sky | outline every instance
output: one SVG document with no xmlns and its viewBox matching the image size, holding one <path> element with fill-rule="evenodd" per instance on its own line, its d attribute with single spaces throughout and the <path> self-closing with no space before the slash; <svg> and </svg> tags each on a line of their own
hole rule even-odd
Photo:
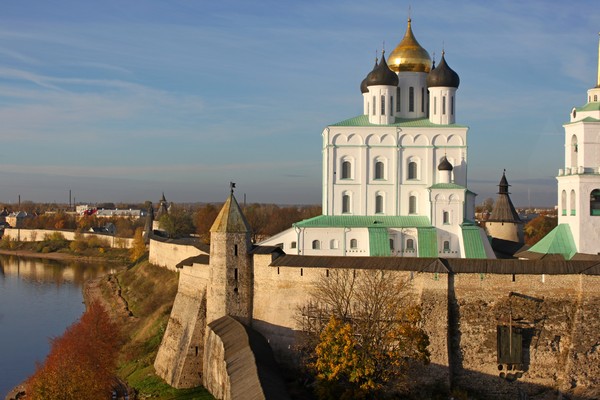
<svg viewBox="0 0 600 400">
<path fill-rule="evenodd" d="M 77 203 L 158 201 L 163 193 L 170 202 L 223 202 L 229 193 L 229 181 L 237 182 L 236 195 L 252 202 L 287 204 L 321 204 L 321 133 L 325 126 L 362 114 L 361 81 L 372 68 L 376 51 L 392 51 L 403 37 L 410 8 L 413 31 L 419 43 L 438 59 L 444 48 L 448 65 L 460 75 L 461 83 L 456 96 L 457 123 L 468 126 L 468 187 L 478 194 L 477 203 L 494 196 L 505 168 L 514 204 L 518 206 L 552 206 L 557 203 L 556 173 L 564 164 L 564 125 L 572 108 L 586 103 L 586 90 L 596 85 L 600 12 L 597 0 L 552 1 L 542 0 L 482 2 L 477 0 L 434 1 L 278 0 L 245 1 L 139 0 L 105 0 L 98 2 L 75 0 L 2 1 L 0 16 L 0 202 L 32 201 L 69 203 L 69 190 Z"/>
</svg>

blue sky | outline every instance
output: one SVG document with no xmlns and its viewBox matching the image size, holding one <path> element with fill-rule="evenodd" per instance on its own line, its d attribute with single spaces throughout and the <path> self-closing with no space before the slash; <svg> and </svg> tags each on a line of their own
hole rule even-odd
<svg viewBox="0 0 600 400">
<path fill-rule="evenodd" d="M 371 69 L 376 50 L 392 50 L 403 37 L 410 3 L 401 1 L 190 1 L 45 0 L 37 1 L 3 2 L 0 17 L 0 202 L 32 201 L 67 202 L 70 189 L 78 202 L 130 202 L 157 201 L 163 191 L 170 202 L 224 201 L 230 180 L 237 182 L 238 199 L 245 193 L 248 202 L 303 203 L 318 204 L 321 200 L 321 132 L 325 126 L 362 113 L 360 82 Z M 457 123 L 469 125 L 469 187 L 479 194 L 478 202 L 494 196 L 504 167 L 516 205 L 555 205 L 556 201 L 556 173 L 563 163 L 563 128 L 572 107 L 585 104 L 586 90 L 595 85 L 600 25 L 600 9 L 596 0 L 568 1 L 422 1 L 412 3 L 413 32 L 423 47 L 438 58 L 444 46 L 448 64 L 460 75 L 461 85 L 457 94 Z"/>
</svg>

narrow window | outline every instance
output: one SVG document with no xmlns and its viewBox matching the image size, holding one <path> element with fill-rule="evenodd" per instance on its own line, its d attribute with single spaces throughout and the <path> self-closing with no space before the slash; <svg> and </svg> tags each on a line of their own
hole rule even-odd
<svg viewBox="0 0 600 400">
<path fill-rule="evenodd" d="M 342 197 L 342 213 L 350 213 L 350 196 L 346 194 L 345 193 Z"/>
<path fill-rule="evenodd" d="M 300 276 L 303 276 L 303 268 L 300 268 Z"/>
<path fill-rule="evenodd" d="M 334 239 L 331 239 L 330 242 L 330 249 L 338 249 L 338 246 L 339 248 L 338 240 Z"/>
<path fill-rule="evenodd" d="M 280 267 L 277 267 L 277 273 L 279 276 L 280 272 Z"/>
<path fill-rule="evenodd" d="M 396 112 L 401 112 L 401 91 L 400 87 L 397 87 L 396 92 L 396 97 L 397 101 L 396 102 Z"/>
<path fill-rule="evenodd" d="M 297 243 L 296 241 L 292 241 L 290 247 L 290 248 L 295 249 L 297 247 Z"/>
<path fill-rule="evenodd" d="M 380 161 L 377 161 L 375 164 L 375 178 L 373 179 L 384 179 L 384 163 Z"/>
<path fill-rule="evenodd" d="M 442 115 L 446 115 L 446 96 L 443 96 L 442 99 Z"/>
<path fill-rule="evenodd" d="M 423 86 L 421 89 L 421 112 L 425 112 L 425 89 Z"/>
<path fill-rule="evenodd" d="M 357 239 L 351 239 L 350 242 L 350 248 L 353 249 L 357 249 L 358 245 L 357 243 Z"/>
<path fill-rule="evenodd" d="M 390 250 L 393 251 L 395 247 L 394 246 L 394 239 L 389 239 Z"/>
<path fill-rule="evenodd" d="M 312 243 L 312 249 L 318 250 L 319 248 L 320 250 L 320 241 L 318 240 L 313 240 Z"/>
<path fill-rule="evenodd" d="M 238 279 L 238 270 L 236 267 L 234 270 L 234 280 L 237 281 Z"/>
<path fill-rule="evenodd" d="M 394 114 L 393 103 L 394 105 L 394 98 L 392 95 L 390 98 L 390 116 L 393 116 Z"/>
<path fill-rule="evenodd" d="M 416 214 L 417 212 L 417 199 L 415 195 L 409 197 L 409 214 Z"/>
<path fill-rule="evenodd" d="M 417 179 L 417 163 L 413 161 L 412 161 L 408 163 L 408 179 Z"/>
<path fill-rule="evenodd" d="M 373 96 L 372 101 L 373 101 L 372 114 L 373 115 L 375 115 L 376 109 L 376 98 L 377 97 Z"/>
<path fill-rule="evenodd" d="M 600 216 L 600 189 L 595 189 L 591 192 L 590 197 L 590 215 L 595 216 Z"/>
<path fill-rule="evenodd" d="M 451 115 L 454 115 L 454 96 L 451 96 Z"/>
<path fill-rule="evenodd" d="M 236 256 L 237 258 L 238 254 L 238 246 L 236 243 L 234 246 L 234 256 Z"/>
<path fill-rule="evenodd" d="M 326 269 L 326 277 L 329 277 L 329 269 Z"/>
<path fill-rule="evenodd" d="M 447 211 L 443 211 L 443 224 L 449 224 L 449 213 Z"/>
<path fill-rule="evenodd" d="M 351 162 L 349 161 L 343 161 L 342 164 L 342 175 L 341 179 L 351 179 Z"/>
<path fill-rule="evenodd" d="M 414 240 L 412 239 L 407 239 L 406 244 L 406 250 L 410 252 L 414 252 Z"/>
<path fill-rule="evenodd" d="M 597 102 L 598 100 L 598 99 L 597 95 L 594 95 L 594 102 Z"/>
<path fill-rule="evenodd" d="M 383 94 L 381 97 L 381 115 L 385 115 L 385 97 Z"/>
<path fill-rule="evenodd" d="M 414 112 L 414 87 L 409 87 L 409 112 Z"/>
<path fill-rule="evenodd" d="M 379 195 L 377 195 L 375 199 L 375 213 L 383 213 L 383 196 Z"/>
<path fill-rule="evenodd" d="M 576 214 L 576 194 L 574 190 L 571 190 L 570 197 L 570 214 L 571 216 L 575 216 Z"/>
<path fill-rule="evenodd" d="M 199 350 L 198 346 L 195 346 L 195 355 L 198 356 Z"/>
<path fill-rule="evenodd" d="M 561 194 L 561 212 L 562 216 L 566 216 L 567 214 L 567 210 L 566 212 L 567 206 L 567 197 L 566 192 L 564 189 Z"/>
<path fill-rule="evenodd" d="M 444 241 L 443 244 L 443 252 L 445 253 L 449 253 L 450 251 L 450 242 L 448 241 Z"/>
<path fill-rule="evenodd" d="M 437 115 L 437 97 L 434 97 L 434 104 L 433 111 L 434 115 Z"/>
</svg>

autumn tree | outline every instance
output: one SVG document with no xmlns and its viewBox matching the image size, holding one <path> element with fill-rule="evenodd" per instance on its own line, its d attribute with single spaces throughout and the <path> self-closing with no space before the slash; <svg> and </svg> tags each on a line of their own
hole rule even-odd
<svg viewBox="0 0 600 400">
<path fill-rule="evenodd" d="M 557 226 L 557 218 L 545 215 L 540 215 L 527 223 L 524 228 L 525 238 L 525 243 L 530 246 L 533 245 L 539 241 Z"/>
<path fill-rule="evenodd" d="M 137 261 L 141 257 L 145 254 L 146 250 L 146 246 L 143 235 L 143 228 L 137 228 L 134 235 L 133 239 L 133 243 L 132 247 L 129 252 L 130 260 L 133 262 Z"/>
<path fill-rule="evenodd" d="M 108 314 L 102 306 L 97 303 L 92 303 L 79 321 L 69 327 L 62 336 L 51 340 L 51 350 L 43 364 L 38 366 L 33 376 L 28 379 L 26 391 L 30 400 L 63 400 L 73 399 L 94 400 L 104 398 L 109 398 L 118 354 L 119 334 L 117 324 L 111 320 Z"/>
<path fill-rule="evenodd" d="M 399 277 L 396 272 L 377 270 L 344 270 L 332 270 L 319 280 L 309 303 L 301 309 L 301 319 L 307 338 L 305 349 L 308 353 L 309 365 L 313 369 L 317 379 L 319 397 L 324 399 L 343 398 L 371 398 L 389 390 L 392 384 L 398 384 L 406 374 L 411 361 L 429 363 L 428 336 L 420 326 L 422 321 L 420 308 L 409 301 L 409 281 Z"/>
<path fill-rule="evenodd" d="M 205 243 L 210 243 L 210 233 L 209 231 L 215 220 L 219 212 L 220 208 L 212 204 L 207 204 L 202 207 L 198 209 L 194 215 L 194 223 L 196 227 L 196 232 Z"/>
</svg>

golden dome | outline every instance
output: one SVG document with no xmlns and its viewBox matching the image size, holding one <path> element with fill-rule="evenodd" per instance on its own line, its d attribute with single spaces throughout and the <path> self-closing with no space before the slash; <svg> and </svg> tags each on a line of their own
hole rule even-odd
<svg viewBox="0 0 600 400">
<path fill-rule="evenodd" d="M 402 40 L 392 52 L 388 58 L 388 62 L 389 68 L 395 72 L 429 72 L 431 69 L 432 62 L 428 53 L 417 41 L 411 29 L 411 19 L 409 18 L 406 32 L 404 37 Z"/>
</svg>

